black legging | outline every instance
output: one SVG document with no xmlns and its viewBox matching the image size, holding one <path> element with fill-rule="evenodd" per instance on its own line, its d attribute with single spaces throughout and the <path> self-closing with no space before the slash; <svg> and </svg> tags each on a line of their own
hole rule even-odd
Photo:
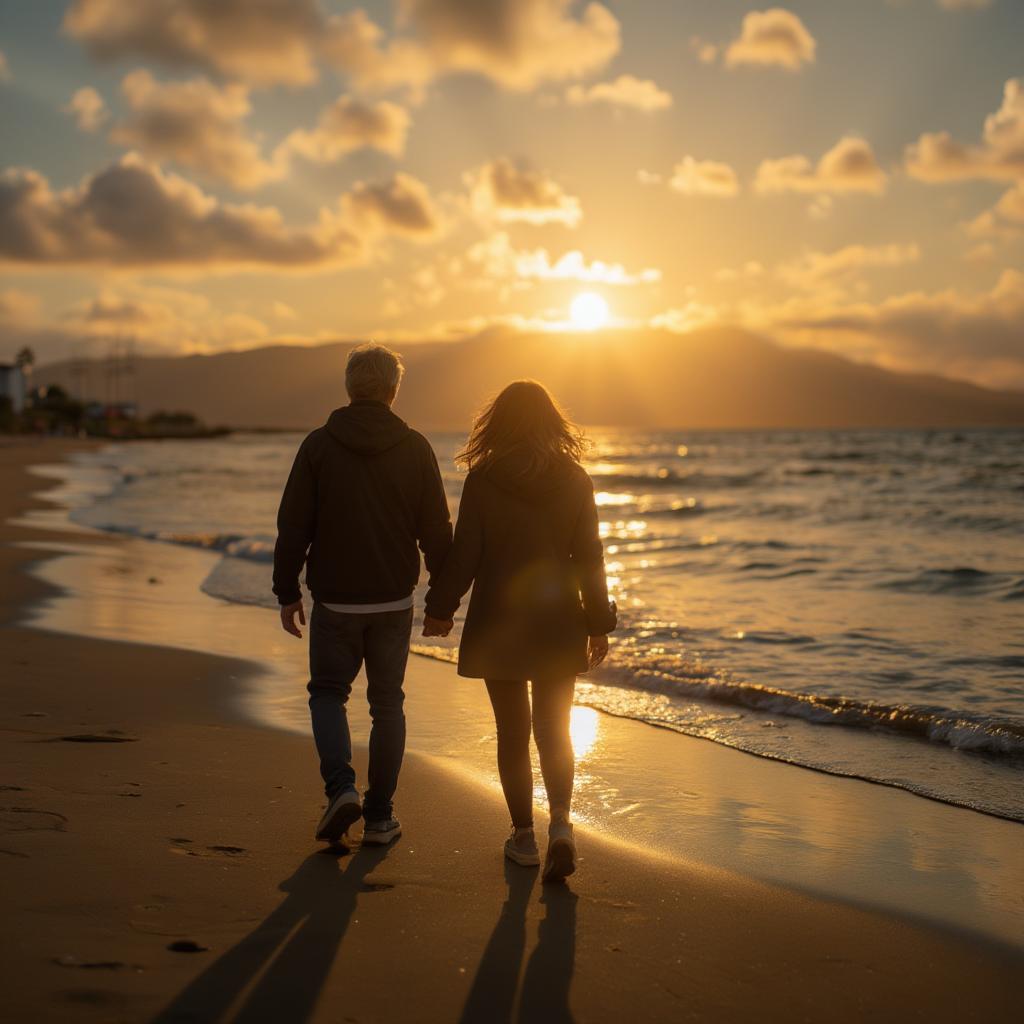
<svg viewBox="0 0 1024 1024">
<path fill-rule="evenodd" d="M 533 778 L 529 749 L 531 727 L 538 751 L 550 809 L 552 816 L 569 813 L 574 779 L 574 756 L 569 727 L 575 677 L 532 682 L 532 708 L 526 680 L 485 680 L 497 724 L 499 775 L 514 827 L 533 827 Z"/>
</svg>

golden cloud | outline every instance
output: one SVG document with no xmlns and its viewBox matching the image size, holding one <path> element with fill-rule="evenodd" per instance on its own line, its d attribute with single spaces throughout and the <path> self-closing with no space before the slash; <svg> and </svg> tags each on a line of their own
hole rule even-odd
<svg viewBox="0 0 1024 1024">
<path fill-rule="evenodd" d="M 567 194 L 562 186 L 544 174 L 503 157 L 491 161 L 465 177 L 470 189 L 470 203 L 475 212 L 484 219 L 495 219 L 501 222 L 522 222 L 537 225 L 552 223 L 560 223 L 573 228 L 581 221 L 582 213 L 578 198 Z"/>
<path fill-rule="evenodd" d="M 604 104 L 620 108 L 630 108 L 646 112 L 652 112 L 671 108 L 673 101 L 671 94 L 649 79 L 640 79 L 632 75 L 624 74 L 611 81 L 596 83 L 587 87 L 577 84 L 569 87 L 565 94 L 568 104 L 577 106 L 597 104 Z"/>
<path fill-rule="evenodd" d="M 133 152 L 74 187 L 56 193 L 36 171 L 15 168 L 0 175 L 0 264 L 46 268 L 73 265 L 94 265 L 136 269 L 159 267 L 185 270 L 208 269 L 234 271 L 271 267 L 281 269 L 348 267 L 366 261 L 369 239 L 388 234 L 424 239 L 437 233 L 439 220 L 423 184 L 404 174 L 383 185 L 360 183 L 342 198 L 337 211 L 323 210 L 314 225 L 290 227 L 275 207 L 222 203 L 183 178 L 163 171 Z"/>
<path fill-rule="evenodd" d="M 910 175 L 920 180 L 934 183 L 975 179 L 1012 180 L 1024 178 L 1024 79 L 1010 79 L 1005 83 L 1003 101 L 999 110 L 986 118 L 980 143 L 971 145 L 958 142 L 946 131 L 923 134 L 917 142 L 907 147 L 905 158 L 906 169 Z"/>
<path fill-rule="evenodd" d="M 780 67 L 790 71 L 798 71 L 806 64 L 813 63 L 816 58 L 816 42 L 800 18 L 792 12 L 782 8 L 772 8 L 764 11 L 752 11 L 744 16 L 739 37 L 727 47 L 724 58 L 726 66 L 732 68 L 740 66 Z"/>
<path fill-rule="evenodd" d="M 878 195 L 885 191 L 888 177 L 878 164 L 870 144 L 861 138 L 848 136 L 843 138 L 814 165 L 806 156 L 796 155 L 763 161 L 757 170 L 754 188 L 761 193 L 796 192 L 848 193 L 860 192 Z"/>
</svg>

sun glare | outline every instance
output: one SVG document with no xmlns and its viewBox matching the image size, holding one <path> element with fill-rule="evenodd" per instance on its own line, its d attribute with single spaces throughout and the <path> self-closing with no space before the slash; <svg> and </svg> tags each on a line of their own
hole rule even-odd
<svg viewBox="0 0 1024 1024">
<path fill-rule="evenodd" d="M 595 330 L 607 325 L 610 314 L 608 305 L 604 298 L 595 292 L 585 292 L 577 295 L 573 300 L 570 307 L 570 319 L 573 326 L 581 330 Z"/>
</svg>

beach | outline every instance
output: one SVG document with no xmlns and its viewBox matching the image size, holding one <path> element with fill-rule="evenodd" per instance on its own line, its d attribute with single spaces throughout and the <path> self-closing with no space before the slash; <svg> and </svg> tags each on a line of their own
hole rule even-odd
<svg viewBox="0 0 1024 1024">
<path fill-rule="evenodd" d="M 174 548 L 63 527 L 26 513 L 53 507 L 37 494 L 53 484 L 28 470 L 78 451 L 77 443 L 14 441 L 0 446 L 0 662 L 3 666 L 2 710 L 4 915 L 0 926 L 8 1015 L 18 1021 L 421 1021 L 804 1020 L 1008 1020 L 1020 1000 L 1022 943 L 867 907 L 831 885 L 827 872 L 807 882 L 815 895 L 753 877 L 702 856 L 681 856 L 589 824 L 580 829 L 582 865 L 567 887 L 542 886 L 534 872 L 505 867 L 500 850 L 508 815 L 499 794 L 485 778 L 414 750 L 406 760 L 397 807 L 404 835 L 388 850 L 324 852 L 311 839 L 322 800 L 311 741 L 296 731 L 270 727 L 242 709 L 258 697 L 268 667 L 256 659 L 211 654 L 202 630 L 225 633 L 240 611 L 206 597 L 189 642 L 170 643 L 182 598 L 146 560 L 145 547 Z M 826 818 L 831 796 L 840 805 L 851 791 L 876 795 L 882 827 L 897 797 L 902 830 L 937 829 L 929 815 L 948 815 L 950 834 L 978 827 L 997 866 L 1019 862 L 1020 826 L 903 793 L 768 762 L 672 733 L 677 758 L 692 758 L 694 787 L 707 802 L 731 782 L 717 776 L 707 750 L 782 773 L 791 792 L 769 824 L 782 852 L 811 807 Z M 46 578 L 46 566 L 78 560 L 112 581 L 89 611 L 88 589 L 64 599 Z M 409 693 L 454 681 L 453 667 L 415 657 L 410 663 Z M 68 609 L 77 600 L 85 629 L 43 629 L 40 608 Z M 960 877 L 953 862 L 942 874 L 954 899 Z M 634 764 L 622 757 L 620 786 L 628 791 Z M 862 863 L 865 880 L 884 870 L 884 864 Z M 267 632 L 277 629 L 272 612 L 244 609 L 265 617 Z M 359 746 L 356 770 L 365 772 L 365 748 Z M 410 734 L 417 729 L 414 698 L 410 705 Z"/>
</svg>

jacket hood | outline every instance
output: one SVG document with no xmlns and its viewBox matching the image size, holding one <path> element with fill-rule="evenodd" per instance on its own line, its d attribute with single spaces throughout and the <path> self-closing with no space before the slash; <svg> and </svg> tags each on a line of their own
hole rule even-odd
<svg viewBox="0 0 1024 1024">
<path fill-rule="evenodd" d="M 540 472 L 531 472 L 529 457 L 516 453 L 511 453 L 497 459 L 484 469 L 484 475 L 499 488 L 527 501 L 542 501 L 572 484 L 581 471 L 580 467 L 569 458 L 560 458 L 553 461 Z"/>
<path fill-rule="evenodd" d="M 412 431 L 405 422 L 382 403 L 373 401 L 354 401 L 350 405 L 333 410 L 327 422 L 326 428 L 331 437 L 348 449 L 359 454 L 374 455 L 389 450 L 409 437 Z"/>
</svg>

